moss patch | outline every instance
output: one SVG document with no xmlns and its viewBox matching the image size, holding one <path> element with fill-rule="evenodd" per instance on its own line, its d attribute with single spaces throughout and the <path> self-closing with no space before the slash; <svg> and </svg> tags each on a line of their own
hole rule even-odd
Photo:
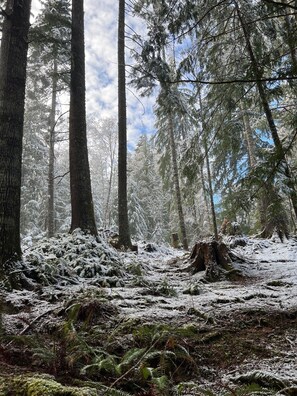
<svg viewBox="0 0 297 396">
<path fill-rule="evenodd" d="M 70 387 L 64 386 L 57 382 L 49 376 L 30 376 L 20 375 L 22 376 L 8 377 L 0 377 L 0 392 L 1 396 L 72 396 L 96 396 L 97 394 L 96 390 L 89 388 L 84 388 Z"/>
</svg>

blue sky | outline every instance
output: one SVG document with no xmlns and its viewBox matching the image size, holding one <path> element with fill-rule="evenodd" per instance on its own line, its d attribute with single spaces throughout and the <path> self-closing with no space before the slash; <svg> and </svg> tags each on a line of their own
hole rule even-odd
<svg viewBox="0 0 297 396">
<path fill-rule="evenodd" d="M 117 117 L 117 38 L 118 6 L 117 1 L 103 0 L 85 0 L 85 38 L 86 62 L 87 114 L 94 115 L 99 118 L 112 117 Z M 152 108 L 154 104 L 154 98 L 140 98 L 137 92 L 130 87 L 127 88 L 127 107 L 128 143 L 130 148 L 134 147 L 141 133 L 146 133 L 151 134 L 154 130 L 154 118 L 152 112 Z M 139 33 L 143 32 L 143 22 L 129 16 L 127 16 L 126 23 Z M 32 12 L 34 16 L 39 12 L 40 6 L 39 0 L 32 0 Z M 127 63 L 131 65 L 131 59 L 129 59 L 129 52 L 127 49 L 126 53 Z M 131 47 L 132 43 L 127 41 L 127 45 Z"/>
</svg>

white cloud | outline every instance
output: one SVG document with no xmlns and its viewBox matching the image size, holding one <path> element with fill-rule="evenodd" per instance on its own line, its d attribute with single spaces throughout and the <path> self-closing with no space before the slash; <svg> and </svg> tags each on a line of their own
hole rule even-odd
<svg viewBox="0 0 297 396">
<path fill-rule="evenodd" d="M 117 36 L 118 14 L 118 2 L 90 0 L 85 0 L 85 19 L 86 67 L 87 101 L 87 111 L 90 113 L 95 113 L 98 117 L 117 116 Z M 129 147 L 134 147 L 141 133 L 152 133 L 153 129 L 153 119 L 152 108 L 154 101 L 152 98 L 138 98 L 137 92 L 130 87 L 127 90 L 127 113 L 128 139 Z M 134 30 L 143 29 L 141 23 L 128 17 L 127 24 L 132 25 Z M 125 52 L 129 63 L 131 62 L 128 51 Z M 134 94 L 130 93 L 131 89 Z"/>
<path fill-rule="evenodd" d="M 109 0 L 85 0 L 85 32 L 86 66 L 86 82 L 87 114 L 95 114 L 97 118 L 111 117 L 117 117 L 117 38 L 118 16 L 118 1 L 112 2 Z M 154 128 L 154 121 L 152 109 L 154 102 L 154 98 L 140 98 L 137 92 L 130 87 L 127 88 L 127 111 L 128 139 L 129 147 L 134 147 L 141 133 L 152 133 Z M 128 15 L 126 23 L 139 33 L 143 31 L 143 23 Z M 40 4 L 39 0 L 32 0 L 32 7 L 33 21 L 40 10 Z M 127 63 L 131 63 L 129 56 L 129 51 L 126 50 Z M 127 42 L 128 47 L 133 44 Z M 128 29 L 128 33 L 132 32 Z"/>
</svg>

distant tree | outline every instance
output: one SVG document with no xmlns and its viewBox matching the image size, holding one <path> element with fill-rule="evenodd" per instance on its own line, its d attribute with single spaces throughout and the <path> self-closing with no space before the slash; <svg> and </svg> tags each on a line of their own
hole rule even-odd
<svg viewBox="0 0 297 396">
<path fill-rule="evenodd" d="M 153 140 L 148 138 L 147 135 L 141 135 L 134 152 L 130 156 L 128 160 L 128 202 L 130 225 L 131 233 L 135 238 L 149 241 L 158 242 L 169 240 L 169 203 L 171 196 L 165 191 L 160 173 L 158 168 L 157 155 Z"/>
<path fill-rule="evenodd" d="M 131 247 L 128 213 L 127 190 L 127 125 L 126 102 L 126 87 L 125 64 L 125 0 L 119 0 L 118 38 L 118 129 L 118 206 L 118 215 L 119 237 L 119 245 L 129 248 Z"/>
<path fill-rule="evenodd" d="M 16 260 L 21 257 L 20 234 L 20 202 L 21 180 L 22 148 L 26 73 L 28 42 L 29 20 L 30 16 L 31 0 L 16 1 L 7 0 L 2 31 L 2 36 L 0 60 L 0 271 L 3 271 L 5 263 L 10 260 Z"/>
<path fill-rule="evenodd" d="M 70 121 L 69 129 L 70 133 L 69 137 L 70 175 L 71 206 L 72 210 L 71 232 L 77 228 L 81 228 L 84 232 L 89 232 L 94 235 L 97 235 L 92 197 L 90 174 L 88 155 L 86 127 L 85 80 L 85 63 L 84 40 L 84 4 L 83 0 L 73 0 L 72 5 L 72 28 L 71 51 L 71 72 L 70 95 Z"/>
<path fill-rule="evenodd" d="M 37 101 L 39 106 L 44 97 L 51 97 L 50 101 L 51 103 L 47 111 L 47 124 L 48 134 L 43 133 L 43 137 L 48 147 L 48 154 L 46 158 L 48 162 L 47 177 L 47 209 L 42 223 L 46 224 L 47 232 L 49 237 L 53 236 L 55 231 L 55 167 L 55 146 L 57 139 L 57 127 L 60 120 L 57 117 L 57 103 L 59 93 L 64 92 L 69 89 L 70 64 L 71 17 L 69 0 L 50 0 L 44 3 L 44 7 L 36 19 L 30 33 L 29 59 L 28 72 L 28 79 L 32 84 L 27 84 L 28 98 Z"/>
<path fill-rule="evenodd" d="M 94 207 L 97 225 L 104 228 L 109 228 L 117 224 L 117 216 L 115 206 L 117 206 L 116 200 L 117 192 L 117 162 L 118 140 L 118 123 L 116 118 L 109 118 L 97 119 L 93 117 L 88 119 L 87 124 L 90 144 L 89 149 L 90 165 L 92 177 L 93 194 L 95 205 Z"/>
<path fill-rule="evenodd" d="M 176 86 L 170 86 L 161 80 L 161 89 L 157 99 L 156 113 L 157 117 L 157 140 L 159 148 L 163 151 L 166 150 L 170 161 L 169 169 L 173 183 L 173 189 L 175 197 L 175 202 L 178 218 L 179 229 L 182 243 L 185 250 L 188 250 L 188 241 L 186 227 L 183 204 L 183 200 L 181 188 L 181 180 L 179 164 L 178 142 L 186 138 L 187 133 L 186 131 L 191 129 L 191 118 L 188 92 L 184 91 Z M 170 71 L 174 75 L 174 68 Z"/>
</svg>

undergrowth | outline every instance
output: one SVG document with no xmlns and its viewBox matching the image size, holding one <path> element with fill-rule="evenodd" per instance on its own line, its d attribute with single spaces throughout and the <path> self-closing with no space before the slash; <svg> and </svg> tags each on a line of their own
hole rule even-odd
<svg viewBox="0 0 297 396">
<path fill-rule="evenodd" d="M 215 324 L 188 323 L 180 326 L 163 323 L 144 323 L 139 319 L 126 319 L 120 316 L 117 309 L 113 306 L 104 293 L 84 293 L 68 301 L 58 313 L 60 320 L 46 331 L 45 326 L 40 332 L 32 328 L 28 333 L 17 336 L 2 335 L 1 340 L 1 348 L 8 363 L 17 364 L 21 357 L 23 364 L 33 370 L 46 372 L 71 384 L 95 388 L 98 395 L 177 396 L 181 395 L 206 396 L 276 395 L 279 390 L 289 384 L 279 382 L 273 377 L 264 376 L 260 374 L 240 377 L 234 380 L 232 387 L 218 383 L 218 390 L 211 390 L 198 384 L 209 378 L 210 372 L 204 368 L 211 365 L 218 370 L 225 366 L 230 367 L 245 358 L 247 353 L 261 355 L 266 352 L 265 348 L 261 349 L 259 345 L 253 349 L 250 342 L 246 339 L 246 329 L 241 333 L 237 330 L 235 343 L 230 341 L 235 339 L 235 331 L 218 331 L 214 328 Z M 252 335 L 257 338 L 262 333 L 260 328 Z M 190 381 L 194 378 L 198 378 L 195 383 Z"/>
</svg>

